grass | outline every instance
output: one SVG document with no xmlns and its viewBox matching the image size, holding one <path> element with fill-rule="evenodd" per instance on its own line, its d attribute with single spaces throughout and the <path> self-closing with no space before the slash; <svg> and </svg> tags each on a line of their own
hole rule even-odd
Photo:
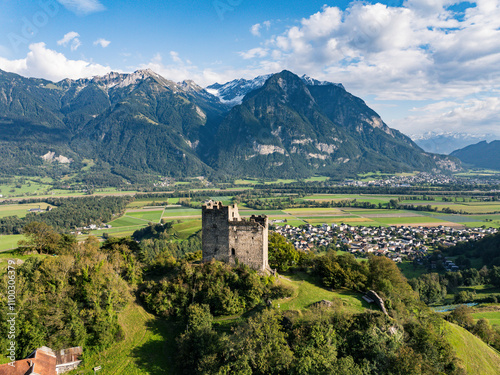
<svg viewBox="0 0 500 375">
<path fill-rule="evenodd" d="M 113 375 L 127 374 L 132 375 L 147 375 L 174 374 L 175 353 L 175 339 L 180 329 L 173 324 L 156 318 L 147 312 L 139 304 L 131 303 L 118 316 L 119 322 L 123 328 L 125 337 L 123 341 L 117 342 L 107 349 L 98 353 L 87 355 L 81 367 L 68 374 L 94 374 L 93 367 L 101 366 L 100 374 Z"/>
<path fill-rule="evenodd" d="M 17 248 L 17 244 L 21 239 L 25 239 L 23 235 L 0 235 L 0 251 L 3 251 L 11 249 Z"/>
<path fill-rule="evenodd" d="M 416 278 L 426 273 L 428 273 L 427 269 L 423 266 L 414 266 L 412 262 L 404 261 L 396 264 L 399 269 L 407 279 Z"/>
<path fill-rule="evenodd" d="M 483 318 L 488 320 L 492 325 L 500 326 L 500 311 L 485 311 L 487 312 L 483 312 L 473 313 L 472 315 L 475 320 L 483 319 Z"/>
<path fill-rule="evenodd" d="M 8 251 L 0 252 L 0 276 L 4 274 L 7 270 L 8 260 L 12 259 L 14 260 L 18 260 L 23 262 L 30 258 L 34 258 L 33 257 L 42 259 L 46 257 L 48 255 L 31 254 L 23 255 L 14 250 L 12 250 Z"/>
<path fill-rule="evenodd" d="M 201 209 L 181 208 L 166 208 L 163 214 L 163 217 L 167 218 L 171 217 L 190 216 L 200 216 L 201 218 Z"/>
<path fill-rule="evenodd" d="M 393 217 L 373 218 L 373 220 L 379 223 L 387 225 L 399 225 L 406 224 L 435 223 L 444 225 L 448 222 L 442 220 L 431 217 L 421 216 L 414 216 L 410 217 Z"/>
<path fill-rule="evenodd" d="M 186 239 L 197 232 L 202 229 L 202 223 L 201 219 L 195 219 L 193 220 L 186 220 L 174 225 L 173 227 L 174 229 L 177 233 L 179 238 L 182 239 Z"/>
<path fill-rule="evenodd" d="M 292 297 L 275 301 L 280 304 L 280 310 L 301 310 L 309 307 L 313 304 L 322 300 L 331 300 L 340 299 L 346 309 L 355 312 L 362 312 L 370 307 L 362 298 L 361 294 L 343 290 L 335 291 L 330 291 L 316 284 L 314 278 L 304 273 L 297 273 L 295 274 L 288 274 L 284 275 L 285 278 L 280 279 L 284 284 L 292 286 L 295 290 Z"/>
<path fill-rule="evenodd" d="M 298 227 L 302 225 L 306 224 L 306 222 L 302 220 L 298 219 L 288 219 L 287 217 L 287 222 L 285 223 L 276 223 L 276 225 L 280 225 L 281 226 L 286 225 L 295 226 L 293 227 Z"/>
<path fill-rule="evenodd" d="M 445 329 L 445 336 L 447 340 L 452 346 L 456 352 L 457 356 L 461 359 L 461 363 L 467 374 L 474 375 L 478 374 L 485 375 L 498 375 L 500 367 L 500 354 L 482 341 L 466 330 L 454 324 L 446 322 Z"/>
<path fill-rule="evenodd" d="M 148 222 L 152 222 L 157 223 L 159 222 L 161 218 L 163 213 L 163 209 L 161 210 L 148 211 L 140 212 L 127 212 L 126 215 L 127 216 L 136 218 L 148 221 Z"/>
<path fill-rule="evenodd" d="M 124 227 L 137 226 L 141 226 L 148 223 L 145 220 L 125 215 L 125 216 L 119 218 L 110 222 L 109 224 L 113 227 Z"/>
<path fill-rule="evenodd" d="M 18 204 L 4 205 L 0 205 L 0 218 L 11 216 L 17 216 L 21 218 L 25 217 L 29 209 L 36 208 L 40 208 L 44 210 L 51 205 L 44 203 L 30 203 L 28 204 Z"/>
</svg>

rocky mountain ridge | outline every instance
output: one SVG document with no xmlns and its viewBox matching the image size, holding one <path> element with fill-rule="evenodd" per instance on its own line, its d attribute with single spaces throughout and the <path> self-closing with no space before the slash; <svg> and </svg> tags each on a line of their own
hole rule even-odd
<svg viewBox="0 0 500 375">
<path fill-rule="evenodd" d="M 390 171 L 428 170 L 457 167 L 455 159 L 425 153 L 408 138 L 385 124 L 379 116 L 360 99 L 348 93 L 342 85 L 318 81 L 286 71 L 252 80 L 238 80 L 212 88 L 204 89 L 192 81 L 172 82 L 150 70 L 140 70 L 130 74 L 113 72 L 101 77 L 55 82 L 24 77 L 0 71 L 0 143 L 4 174 L 20 168 L 22 174 L 43 168 L 42 156 L 51 151 L 75 161 L 68 166 L 77 169 L 83 159 L 100 160 L 114 170 L 126 170 L 175 176 L 213 175 L 218 176 L 285 176 L 304 177 L 315 173 L 332 174 L 379 170 Z M 223 100 L 212 94 L 216 89 Z M 242 96 L 240 105 L 233 101 Z"/>
</svg>

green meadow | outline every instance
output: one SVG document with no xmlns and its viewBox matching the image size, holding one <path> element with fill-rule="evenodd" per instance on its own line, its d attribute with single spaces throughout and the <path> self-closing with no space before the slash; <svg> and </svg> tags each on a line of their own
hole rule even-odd
<svg viewBox="0 0 500 375">
<path fill-rule="evenodd" d="M 324 300 L 333 301 L 337 300 L 347 310 L 354 312 L 364 312 L 369 306 L 362 298 L 361 294 L 345 290 L 340 290 L 330 291 L 316 284 L 315 280 L 311 276 L 304 273 L 298 273 L 294 274 L 286 274 L 279 279 L 285 285 L 291 286 L 294 290 L 292 297 L 287 298 L 275 301 L 279 304 L 281 310 L 302 310 L 311 307 L 312 304 Z"/>
<path fill-rule="evenodd" d="M 26 204 L 18 204 L 0 205 L 0 218 L 11 216 L 17 216 L 20 218 L 25 217 L 29 210 L 35 208 L 40 208 L 44 210 L 48 207 L 54 207 L 46 203 L 28 203 Z"/>
<path fill-rule="evenodd" d="M 21 235 L 0 235 L 0 251 L 3 251 L 11 249 L 17 248 L 17 242 L 25 238 L 24 237 L 21 233 Z"/>
<path fill-rule="evenodd" d="M 498 375 L 500 367 L 500 354 L 478 338 L 463 328 L 451 323 L 446 322 L 444 331 L 446 339 L 453 347 L 461 361 L 462 366 L 466 370 L 467 374 L 474 375 L 478 374 L 485 375 Z"/>
<path fill-rule="evenodd" d="M 473 313 L 472 315 L 475 320 L 483 319 L 487 319 L 492 325 L 499 326 L 500 328 L 500 310 L 498 311 L 489 311 Z"/>
</svg>

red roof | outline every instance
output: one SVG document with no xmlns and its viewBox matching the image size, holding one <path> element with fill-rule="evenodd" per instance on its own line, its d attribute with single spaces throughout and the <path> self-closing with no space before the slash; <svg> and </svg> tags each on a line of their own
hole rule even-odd
<svg viewBox="0 0 500 375">
<path fill-rule="evenodd" d="M 26 359 L 16 361 L 13 365 L 8 364 L 0 365 L 0 375 L 25 375 L 29 374 L 50 375 L 56 375 L 56 357 L 52 351 L 49 351 L 45 349 L 37 349 L 31 357 Z"/>
</svg>

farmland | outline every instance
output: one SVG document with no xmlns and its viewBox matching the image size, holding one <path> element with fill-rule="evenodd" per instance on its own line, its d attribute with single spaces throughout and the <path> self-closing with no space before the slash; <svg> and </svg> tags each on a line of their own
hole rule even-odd
<svg viewBox="0 0 500 375">
<path fill-rule="evenodd" d="M 291 198 L 298 203 L 312 201 L 322 203 L 348 201 L 365 202 L 378 206 L 373 209 L 350 207 L 310 207 L 260 210 L 247 207 L 244 202 L 239 204 L 240 214 L 244 217 L 255 215 L 268 215 L 271 224 L 288 224 L 292 226 L 330 224 L 345 224 L 353 226 L 380 227 L 397 226 L 446 226 L 458 228 L 487 226 L 486 227 L 500 228 L 500 205 L 495 202 L 482 202 L 472 198 L 462 198 L 452 202 L 440 196 L 433 197 L 433 201 L 423 200 L 400 200 L 400 204 L 407 204 L 419 205 L 430 204 L 440 210 L 448 208 L 463 214 L 454 214 L 411 210 L 379 208 L 397 197 L 389 195 L 336 194 L 314 194 L 298 198 Z M 159 198 L 144 198 L 140 196 L 128 205 L 124 215 L 109 222 L 111 228 L 91 231 L 93 235 L 101 236 L 105 233 L 114 236 L 126 236 L 145 226 L 150 222 L 157 223 L 163 220 L 174 221 L 184 235 L 192 234 L 201 229 L 201 200 L 190 199 L 190 203 L 194 208 L 179 205 L 182 201 L 187 202 L 186 198 L 171 197 Z M 47 203 L 0 204 L 0 219 L 9 216 L 25 217 L 29 209 L 41 207 L 47 209 Z M 17 241 L 14 237 L 3 236 L 0 240 L 0 249 L 9 249 L 16 245 Z M 225 204 L 230 204 L 233 199 L 232 195 L 217 194 L 209 198 L 213 200 L 221 201 Z M 125 194 L 131 192 L 119 192 L 112 189 L 108 192 L 101 192 L 98 194 Z M 268 202 L 273 202 L 278 197 L 270 196 L 262 200 Z"/>
</svg>

